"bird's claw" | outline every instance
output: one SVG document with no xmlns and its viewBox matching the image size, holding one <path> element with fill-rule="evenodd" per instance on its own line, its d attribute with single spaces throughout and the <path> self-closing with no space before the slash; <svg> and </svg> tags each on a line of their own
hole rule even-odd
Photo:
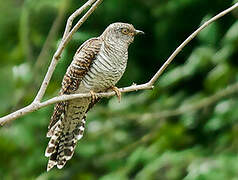
<svg viewBox="0 0 238 180">
<path fill-rule="evenodd" d="M 119 104 L 121 100 L 121 93 L 119 89 L 115 86 L 112 86 L 111 89 L 115 92 L 118 99 Z"/>
<path fill-rule="evenodd" d="M 97 97 L 96 93 L 94 91 L 90 90 L 91 98 L 92 103 L 94 103 L 96 101 Z"/>
</svg>

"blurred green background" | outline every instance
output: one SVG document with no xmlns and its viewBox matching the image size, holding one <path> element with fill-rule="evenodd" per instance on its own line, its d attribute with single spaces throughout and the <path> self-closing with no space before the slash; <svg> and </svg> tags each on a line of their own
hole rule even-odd
<svg viewBox="0 0 238 180">
<path fill-rule="evenodd" d="M 48 142 L 46 137 L 47 127 L 53 109 L 53 105 L 44 108 L 20 118 L 0 128 L 0 179 L 8 180 L 15 179 L 69 179 L 92 180 L 96 179 L 107 180 L 135 179 L 142 180 L 150 179 L 171 180 L 214 180 L 238 179 L 238 48 L 238 9 L 203 30 L 177 57 L 158 81 L 154 89 L 123 94 L 121 103 L 117 103 L 117 98 L 104 99 L 88 114 L 87 129 L 83 139 L 79 142 L 73 157 L 62 170 L 54 169 L 46 174 L 47 158 L 43 155 Z M 127 71 L 117 86 L 121 87 L 130 85 L 134 82 L 138 84 L 148 81 L 178 45 L 206 20 L 232 5 L 232 1 L 218 0 L 209 1 L 205 0 L 105 0 L 73 37 L 63 54 L 53 76 L 44 98 L 48 99 L 57 95 L 59 90 L 62 78 L 78 46 L 89 38 L 97 36 L 111 23 L 119 21 L 132 23 L 136 28 L 145 31 L 146 35 L 137 37 L 129 50 L 129 59 Z M 41 83 L 53 54 L 62 36 L 67 18 L 73 12 L 85 2 L 77 0 L 0 0 L 0 116 L 5 115 L 30 103 L 33 99 Z"/>
</svg>

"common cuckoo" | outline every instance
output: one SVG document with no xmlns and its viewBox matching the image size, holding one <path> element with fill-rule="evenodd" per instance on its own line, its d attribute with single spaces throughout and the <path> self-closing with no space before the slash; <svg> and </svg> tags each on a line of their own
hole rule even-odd
<svg viewBox="0 0 238 180">
<path fill-rule="evenodd" d="M 60 170 L 65 164 L 72 157 L 78 140 L 82 138 L 85 128 L 86 114 L 99 99 L 94 93 L 107 91 L 109 89 L 114 90 L 120 99 L 120 91 L 114 86 L 122 76 L 126 68 L 128 56 L 128 47 L 133 41 L 136 34 L 143 34 L 143 32 L 134 28 L 133 25 L 125 23 L 113 23 L 107 27 L 103 33 L 98 37 L 89 39 L 80 46 L 75 54 L 73 59 L 62 81 L 62 87 L 59 94 L 61 95 L 65 94 L 86 93 L 90 92 L 93 96 L 89 98 L 81 98 L 58 103 L 55 105 L 53 114 L 48 129 L 47 137 L 51 137 L 45 152 L 45 156 L 50 158 L 49 159 L 47 167 L 47 172 L 56 165 Z"/>
</svg>

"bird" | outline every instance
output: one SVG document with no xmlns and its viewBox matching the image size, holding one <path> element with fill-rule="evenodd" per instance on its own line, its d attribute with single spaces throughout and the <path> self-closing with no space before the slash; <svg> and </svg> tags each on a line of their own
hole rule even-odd
<svg viewBox="0 0 238 180">
<path fill-rule="evenodd" d="M 70 65 L 67 69 L 62 81 L 62 87 L 58 95 L 82 93 L 91 93 L 91 97 L 75 99 L 61 102 L 58 102 L 55 106 L 48 128 L 47 136 L 50 140 L 45 152 L 45 156 L 49 158 L 47 166 L 47 172 L 55 166 L 59 169 L 63 168 L 67 161 L 72 158 L 78 140 L 82 139 L 85 128 L 86 115 L 91 108 L 101 99 L 95 93 L 108 91 L 109 89 L 113 90 L 120 101 L 121 95 L 119 89 L 115 86 L 122 76 L 126 69 L 128 57 L 128 46 L 134 41 L 134 37 L 139 34 L 144 34 L 143 31 L 135 29 L 133 25 L 128 23 L 117 22 L 109 25 L 100 36 L 89 39 L 82 44 L 77 50 Z"/>
</svg>

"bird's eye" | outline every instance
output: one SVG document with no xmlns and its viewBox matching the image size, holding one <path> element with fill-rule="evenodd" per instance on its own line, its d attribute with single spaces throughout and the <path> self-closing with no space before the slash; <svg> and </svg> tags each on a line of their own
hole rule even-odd
<svg viewBox="0 0 238 180">
<path fill-rule="evenodd" d="M 127 35 L 129 32 L 130 31 L 126 28 L 122 28 L 121 31 L 123 34 Z"/>
</svg>

